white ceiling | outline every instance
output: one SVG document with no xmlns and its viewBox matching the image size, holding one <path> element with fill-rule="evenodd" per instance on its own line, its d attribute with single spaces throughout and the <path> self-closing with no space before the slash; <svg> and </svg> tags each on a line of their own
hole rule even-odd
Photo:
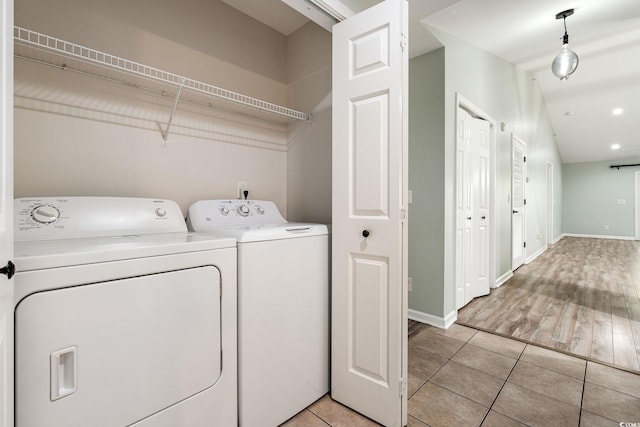
<svg viewBox="0 0 640 427">
<path fill-rule="evenodd" d="M 563 161 L 567 163 L 608 160 L 619 162 L 640 158 L 640 38 L 640 0 L 409 0 L 410 18 L 409 44 L 411 57 L 434 50 L 440 45 L 425 27 L 430 26 L 444 31 L 533 73 L 541 87 Z M 287 35 L 308 21 L 278 0 L 221 0 Z M 575 8 L 575 14 L 567 19 L 570 46 L 580 57 L 579 67 L 567 81 L 559 81 L 550 71 L 551 61 L 560 49 L 564 30 L 561 20 L 554 19 L 557 13 L 570 8 Z M 354 10 L 360 4 L 366 7 L 377 0 L 342 0 Z M 613 116 L 612 110 L 618 107 L 625 109 L 623 115 Z M 610 148 L 613 143 L 620 144 L 620 149 L 614 151 Z"/>
</svg>

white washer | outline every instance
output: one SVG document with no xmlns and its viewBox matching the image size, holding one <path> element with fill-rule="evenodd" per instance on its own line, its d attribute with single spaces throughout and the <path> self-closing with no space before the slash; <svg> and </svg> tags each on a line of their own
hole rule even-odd
<svg viewBox="0 0 640 427">
<path fill-rule="evenodd" d="M 62 197 L 19 199 L 15 201 L 16 280 L 15 287 L 15 367 L 16 427 L 62 426 L 70 427 L 135 425 L 141 427 L 237 425 L 237 273 L 235 240 L 230 238 L 218 238 L 188 232 L 180 208 L 169 200 L 121 198 Z"/>
<path fill-rule="evenodd" d="M 187 223 L 194 231 L 234 237 L 237 241 L 238 254 L 239 424 L 243 427 L 267 427 L 280 425 L 329 391 L 329 251 L 327 226 L 318 224 L 287 223 L 273 202 L 246 200 L 206 200 L 197 202 L 190 206 Z"/>
</svg>

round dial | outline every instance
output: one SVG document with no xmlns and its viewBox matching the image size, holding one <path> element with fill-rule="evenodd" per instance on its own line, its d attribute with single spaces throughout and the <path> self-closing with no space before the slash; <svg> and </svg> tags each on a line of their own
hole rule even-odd
<svg viewBox="0 0 640 427">
<path fill-rule="evenodd" d="M 31 216 L 36 222 L 45 224 L 52 223 L 59 219 L 60 213 L 58 209 L 54 206 L 47 204 L 38 206 L 31 211 Z"/>
<path fill-rule="evenodd" d="M 228 207 L 225 206 L 220 209 L 221 214 L 226 216 L 227 215 L 229 214 L 229 210 Z"/>
<path fill-rule="evenodd" d="M 257 210 L 256 208 L 258 214 L 262 215 L 264 214 L 264 210 L 263 208 L 259 206 L 258 208 L 257 206 Z"/>
<path fill-rule="evenodd" d="M 249 212 L 249 207 L 246 205 L 242 205 L 238 207 L 237 212 L 242 216 L 248 216 Z"/>
<path fill-rule="evenodd" d="M 155 209 L 155 213 L 158 217 L 162 217 L 166 216 L 166 210 L 162 208 L 157 208 Z"/>
</svg>

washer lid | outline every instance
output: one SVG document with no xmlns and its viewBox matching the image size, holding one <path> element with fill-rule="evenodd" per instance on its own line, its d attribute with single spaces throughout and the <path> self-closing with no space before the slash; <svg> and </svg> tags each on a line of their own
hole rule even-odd
<svg viewBox="0 0 640 427">
<path fill-rule="evenodd" d="M 219 226 L 211 225 L 207 227 L 200 228 L 198 232 L 223 236 L 234 237 L 238 243 L 252 242 L 298 238 L 326 235 L 328 234 L 328 230 L 327 226 L 322 224 L 300 223 L 283 223 L 279 224 L 238 225 L 227 225 Z"/>
<path fill-rule="evenodd" d="M 170 233 L 143 235 L 132 235 L 111 237 L 39 241 L 15 243 L 14 247 L 16 268 L 18 272 L 42 269 L 122 260 L 211 250 L 236 247 L 236 241 L 232 238 L 185 232 L 181 233 Z"/>
</svg>

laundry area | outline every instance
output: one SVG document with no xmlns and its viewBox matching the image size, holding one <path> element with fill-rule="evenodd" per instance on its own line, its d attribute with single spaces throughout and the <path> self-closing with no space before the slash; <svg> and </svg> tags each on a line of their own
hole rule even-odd
<svg viewBox="0 0 640 427">
<path fill-rule="evenodd" d="M 331 33 L 304 19 L 284 35 L 221 1 L 158 2 L 149 0 L 126 2 L 16 0 L 15 9 L 14 123 L 15 275 L 15 426 L 212 426 L 278 426 L 329 392 L 329 224 L 331 220 Z M 227 202 L 204 211 L 205 218 L 247 221 L 257 230 L 243 235 L 203 226 L 189 215 L 189 207 L 207 199 Z"/>
</svg>

